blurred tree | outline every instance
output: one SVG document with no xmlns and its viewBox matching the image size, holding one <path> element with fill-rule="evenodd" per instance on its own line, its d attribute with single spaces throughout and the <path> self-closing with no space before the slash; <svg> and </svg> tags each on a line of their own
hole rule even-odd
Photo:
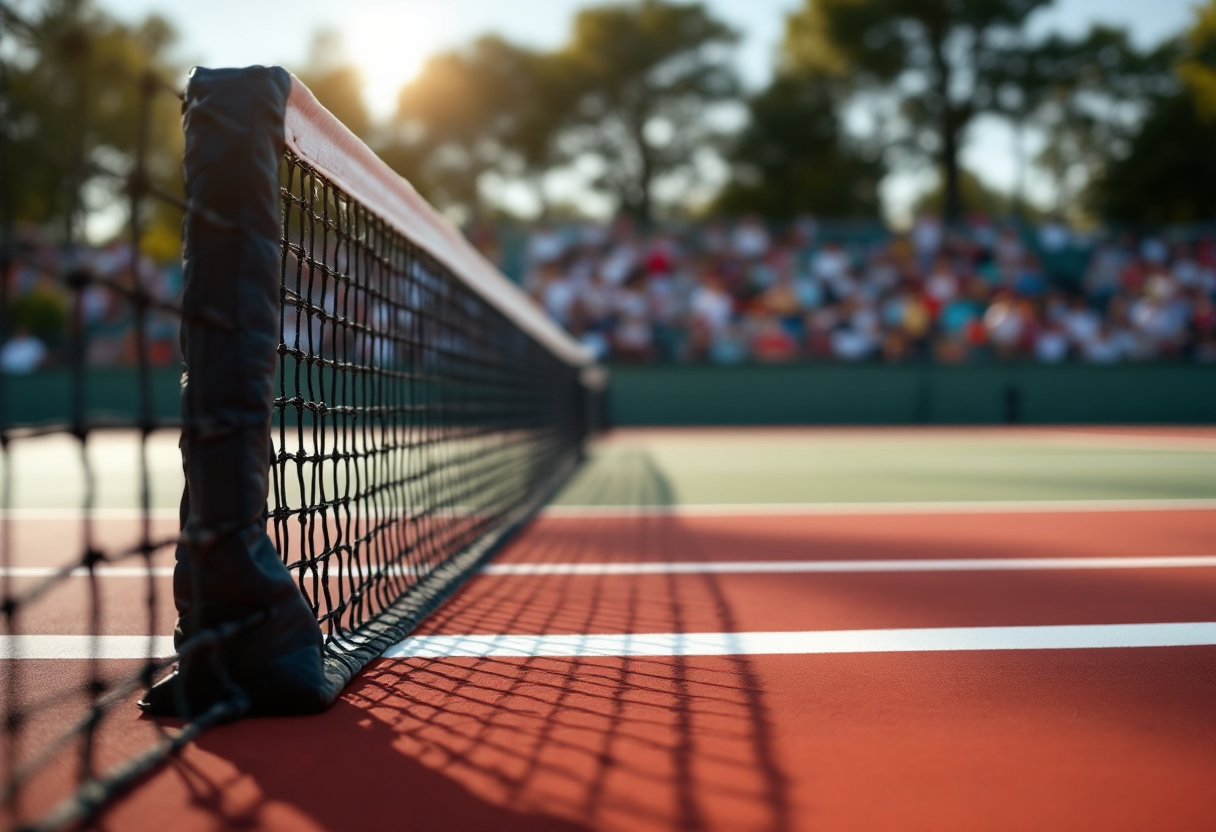
<svg viewBox="0 0 1216 832">
<path fill-rule="evenodd" d="M 401 90 L 392 138 L 379 148 L 383 157 L 438 206 L 475 213 L 484 211 L 479 186 L 483 173 L 494 170 L 530 181 L 543 205 L 545 195 L 539 181 L 556 160 L 556 138 L 567 108 L 568 87 L 551 55 L 519 47 L 495 36 L 484 36 L 465 47 L 430 58 L 417 79 Z"/>
<path fill-rule="evenodd" d="M 1109 160 L 1106 169 L 1096 178 L 1091 195 L 1092 203 L 1100 217 L 1142 223 L 1183 223 L 1216 218 L 1216 123 L 1204 117 L 1199 102 L 1186 91 L 1155 99 L 1142 126 L 1132 139 L 1126 152 Z"/>
<path fill-rule="evenodd" d="M 1216 217 L 1216 12 L 1216 1 L 1197 9 L 1194 24 L 1186 34 L 1130 61 L 1125 57 L 1120 67 L 1130 66 L 1130 82 L 1142 103 L 1139 115 L 1119 142 L 1102 145 L 1104 165 L 1089 191 L 1091 204 L 1102 216 L 1120 220 L 1148 223 L 1195 222 Z"/>
<path fill-rule="evenodd" d="M 320 103 L 355 134 L 366 141 L 370 138 L 372 121 L 363 98 L 364 81 L 358 69 L 349 61 L 339 33 L 332 29 L 322 29 L 313 35 L 308 55 L 304 64 L 296 74 L 316 97 Z"/>
<path fill-rule="evenodd" d="M 728 51 L 737 35 L 701 3 L 676 3 L 663 0 L 642 0 L 588 7 L 578 11 L 570 40 L 558 56 L 560 76 L 571 82 L 571 125 L 562 137 L 563 151 L 571 157 L 586 156 L 597 158 L 602 171 L 595 184 L 615 198 L 619 211 L 647 224 L 655 213 L 655 185 L 661 180 L 689 170 L 696 163 L 698 154 L 723 136 L 706 111 L 712 105 L 737 98 L 738 86 Z"/>
<path fill-rule="evenodd" d="M 959 156 L 967 128 L 978 115 L 997 110 L 993 71 L 1006 59 L 1011 48 L 1017 43 L 1031 14 L 1052 0 L 805 0 L 802 8 L 788 19 L 783 57 L 788 67 L 832 73 L 851 84 L 857 93 L 893 97 L 913 133 L 910 149 L 937 158 L 945 190 L 944 212 L 948 220 L 959 220 L 964 209 Z"/>
<path fill-rule="evenodd" d="M 1216 0 L 1210 0 L 1205 4 L 1196 8 L 1196 18 L 1192 27 L 1183 40 L 1181 47 L 1181 55 L 1177 67 L 1177 73 L 1194 98 L 1204 120 L 1216 120 Z"/>
<path fill-rule="evenodd" d="M 836 94 L 827 80 L 819 76 L 779 74 L 769 87 L 748 100 L 749 122 L 735 142 L 729 155 L 733 176 L 716 201 L 715 210 L 730 213 L 755 212 L 774 219 L 786 219 L 805 213 L 834 217 L 874 216 L 880 212 L 878 185 L 884 173 L 880 155 L 846 139 L 837 109 Z"/>
<path fill-rule="evenodd" d="M 69 237 L 79 237 L 82 210 L 104 206 L 89 204 L 122 200 L 123 177 L 131 171 L 146 78 L 171 79 L 177 73 L 166 55 L 176 36 L 165 20 L 153 15 L 136 27 L 119 23 L 85 0 L 48 0 L 27 18 L 0 4 L 0 31 L 3 35 L 0 127 L 4 133 L 7 198 L 15 220 L 39 224 L 62 223 Z M 181 129 L 179 101 L 168 95 L 150 94 L 151 118 L 146 176 L 159 187 L 180 194 Z M 154 210 L 144 219 L 147 235 L 179 239 L 180 212 Z"/>
<path fill-rule="evenodd" d="M 1026 108 L 1024 115 L 1045 135 L 1044 146 L 1034 162 L 1047 173 L 1055 186 L 1057 213 L 1077 215 L 1085 203 L 1075 198 L 1100 178 L 1109 161 L 1126 153 L 1130 142 L 1157 98 L 1173 94 L 1179 86 L 1172 70 L 1177 45 L 1170 40 L 1153 49 L 1138 50 L 1127 31 L 1098 25 L 1076 40 L 1056 34 L 1019 53 L 1005 65 L 1015 69 L 1003 73 L 1001 92 L 1006 92 L 1005 80 L 1020 88 Z"/>
<path fill-rule="evenodd" d="M 968 206 L 968 210 L 992 217 L 1009 217 L 1013 212 L 1015 196 L 984 182 L 975 172 L 964 167 L 960 172 L 960 185 L 964 203 Z M 914 203 L 914 212 L 927 212 L 940 215 L 944 211 L 945 193 L 940 180 L 936 186 L 921 194 Z M 1030 214 L 1038 214 L 1031 210 Z"/>
</svg>

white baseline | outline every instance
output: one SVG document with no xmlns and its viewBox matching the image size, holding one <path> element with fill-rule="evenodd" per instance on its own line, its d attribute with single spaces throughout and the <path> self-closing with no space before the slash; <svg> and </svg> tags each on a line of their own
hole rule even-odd
<svg viewBox="0 0 1216 832">
<path fill-rule="evenodd" d="M 676 633 L 569 635 L 442 635 L 410 637 L 389 648 L 382 656 L 388 659 L 413 658 L 671 657 L 698 656 L 1027 650 L 1216 646 L 1216 622 L 944 628 L 721 633 Z M 133 660 L 174 655 L 172 636 L 118 636 L 0 635 L 0 659 L 83 660 L 95 656 L 107 660 Z"/>
<path fill-rule="evenodd" d="M 873 573 L 1019 571 L 1216 568 L 1216 556 L 1148 556 L 1142 557 L 961 559 L 916 559 L 789 561 L 660 562 L 630 563 L 515 563 L 491 564 L 481 569 L 481 574 L 492 577 L 525 576 L 598 576 L 728 574 Z M 0 567 L 0 576 L 19 578 L 46 578 L 63 573 L 55 567 Z M 141 567 L 102 567 L 95 571 L 98 578 L 147 579 L 148 569 Z M 426 569 L 403 565 L 383 568 L 380 574 L 417 576 L 427 573 Z M 152 577 L 171 579 L 174 567 L 152 567 Z M 77 567 L 67 572 L 65 576 L 83 578 L 90 574 L 86 568 Z M 358 568 L 352 571 L 362 577 L 374 574 L 373 570 Z M 343 574 L 351 575 L 352 570 L 344 567 Z M 336 567 L 330 571 L 336 577 Z"/>
<path fill-rule="evenodd" d="M 662 657 L 749 655 L 918 652 L 1172 647 L 1216 645 L 1216 622 L 1183 623 L 991 627 L 827 631 L 605 635 L 439 635 L 410 637 L 388 649 L 382 656 L 388 659 L 411 658 Z"/>
<path fill-rule="evenodd" d="M 545 519 L 602 519 L 645 517 L 724 517 L 892 515 L 1014 513 L 1084 513 L 1170 511 L 1216 511 L 1216 498 L 1188 499 L 999 500 L 989 501 L 860 502 L 699 504 L 633 506 L 549 505 L 539 513 Z"/>
<path fill-rule="evenodd" d="M 516 563 L 490 564 L 481 571 L 490 576 L 606 576 L 629 575 L 706 574 L 869 573 L 1005 571 L 1153 569 L 1170 568 L 1201 568 L 1216 567 L 1216 556 L 1171 556 L 1163 557 L 1021 558 L 991 559 L 944 559 L 781 561 L 665 562 L 624 563 Z"/>
</svg>

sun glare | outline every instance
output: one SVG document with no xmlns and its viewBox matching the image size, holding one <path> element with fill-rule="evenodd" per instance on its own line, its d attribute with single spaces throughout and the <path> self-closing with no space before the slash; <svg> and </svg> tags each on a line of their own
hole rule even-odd
<svg viewBox="0 0 1216 832">
<path fill-rule="evenodd" d="M 446 47 L 440 15 L 419 4 L 410 4 L 406 9 L 386 5 L 380 15 L 360 15 L 343 23 L 340 27 L 350 59 L 361 70 L 365 83 L 365 97 L 368 105 L 375 117 L 388 117 L 394 113 L 400 88 L 418 75 L 428 57 Z"/>
</svg>

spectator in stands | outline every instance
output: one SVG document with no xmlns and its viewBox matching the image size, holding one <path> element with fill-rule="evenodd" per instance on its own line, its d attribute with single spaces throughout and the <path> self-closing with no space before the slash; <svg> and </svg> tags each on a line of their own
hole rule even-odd
<svg viewBox="0 0 1216 832">
<path fill-rule="evenodd" d="M 1207 239 L 1168 244 L 1156 236 L 1137 240 L 1126 235 L 1088 243 L 1055 217 L 1028 236 L 976 216 L 965 229 L 946 232 L 936 217 L 920 217 L 907 237 L 877 233 L 849 241 L 825 231 L 825 225 L 804 217 L 781 230 L 750 216 L 733 223 L 719 218 L 687 229 L 638 234 L 629 223 L 563 230 L 542 224 L 529 250 L 537 252 L 527 285 L 542 305 L 600 355 L 621 360 L 738 362 L 807 359 L 976 362 L 988 360 L 1097 361 L 1193 358 L 1210 353 L 1216 337 L 1209 324 L 1216 287 L 1216 244 Z"/>
<path fill-rule="evenodd" d="M 985 362 L 992 359 L 1097 362 L 1168 360 L 1216 361 L 1216 237 L 1175 230 L 1138 238 L 1128 233 L 1080 237 L 1055 217 L 1036 229 L 1020 230 L 973 216 L 965 227 L 946 230 L 935 216 L 920 217 L 907 235 L 891 234 L 876 225 L 860 230 L 804 217 L 784 225 L 769 225 L 752 215 L 736 221 L 724 219 L 642 233 L 625 219 L 608 225 L 539 223 L 526 239 L 521 283 L 541 307 L 602 360 L 734 363 L 789 360 Z M 58 362 L 67 345 L 70 294 L 56 276 L 69 255 L 99 277 L 125 282 L 134 266 L 125 243 L 65 253 L 35 229 L 25 229 L 22 244 L 34 253 L 9 273 L 9 326 L 14 335 L 2 348 L 4 372 L 26 372 Z M 132 305 L 101 284 L 92 284 L 80 294 L 78 308 L 91 364 L 128 364 L 136 361 Z M 177 361 L 177 320 L 153 310 L 147 316 L 148 357 L 155 366 Z M 159 300 L 174 301 L 181 293 L 180 267 L 135 263 L 141 283 Z M 507 251 L 484 225 L 476 230 L 480 249 L 490 253 Z"/>
<path fill-rule="evenodd" d="M 47 348 L 43 341 L 30 333 L 27 328 L 21 327 L 0 349 L 0 371 L 12 375 L 24 375 L 34 372 L 42 365 L 47 355 Z"/>
</svg>

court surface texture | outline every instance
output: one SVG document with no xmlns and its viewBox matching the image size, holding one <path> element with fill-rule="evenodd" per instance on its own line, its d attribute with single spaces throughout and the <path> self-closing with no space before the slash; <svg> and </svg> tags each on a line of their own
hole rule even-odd
<svg viewBox="0 0 1216 832">
<path fill-rule="evenodd" d="M 110 830 L 608 830 L 1212 830 L 1216 820 L 1216 428 L 1012 428 L 619 430 L 597 440 L 584 467 L 551 504 L 414 634 L 367 668 L 328 713 L 314 717 L 246 720 L 209 731 L 95 821 Z M 79 549 L 71 508 L 79 503 L 70 450 L 50 441 L 12 462 L 32 485 L 16 495 L 13 523 L 21 552 L 37 547 L 46 559 L 22 565 L 34 573 Z M 101 641 L 116 669 L 146 648 L 145 583 L 116 573 L 102 584 L 114 617 Z M 152 457 L 156 522 L 172 533 L 180 485 L 173 437 L 155 438 Z M 24 621 L 27 632 L 65 638 L 88 632 L 69 585 Z M 81 671 L 80 640 L 58 639 L 22 669 L 47 692 Z M 136 486 L 119 483 L 100 496 L 96 535 L 115 540 L 132 536 Z M 103 753 L 120 757 L 149 741 L 151 730 L 134 706 L 117 709 L 101 736 Z M 118 435 L 93 446 L 111 476 L 135 469 L 134 444 Z M 50 801 L 71 771 L 61 766 L 35 786 Z M 167 637 L 174 615 L 165 603 L 154 627 Z"/>
</svg>

